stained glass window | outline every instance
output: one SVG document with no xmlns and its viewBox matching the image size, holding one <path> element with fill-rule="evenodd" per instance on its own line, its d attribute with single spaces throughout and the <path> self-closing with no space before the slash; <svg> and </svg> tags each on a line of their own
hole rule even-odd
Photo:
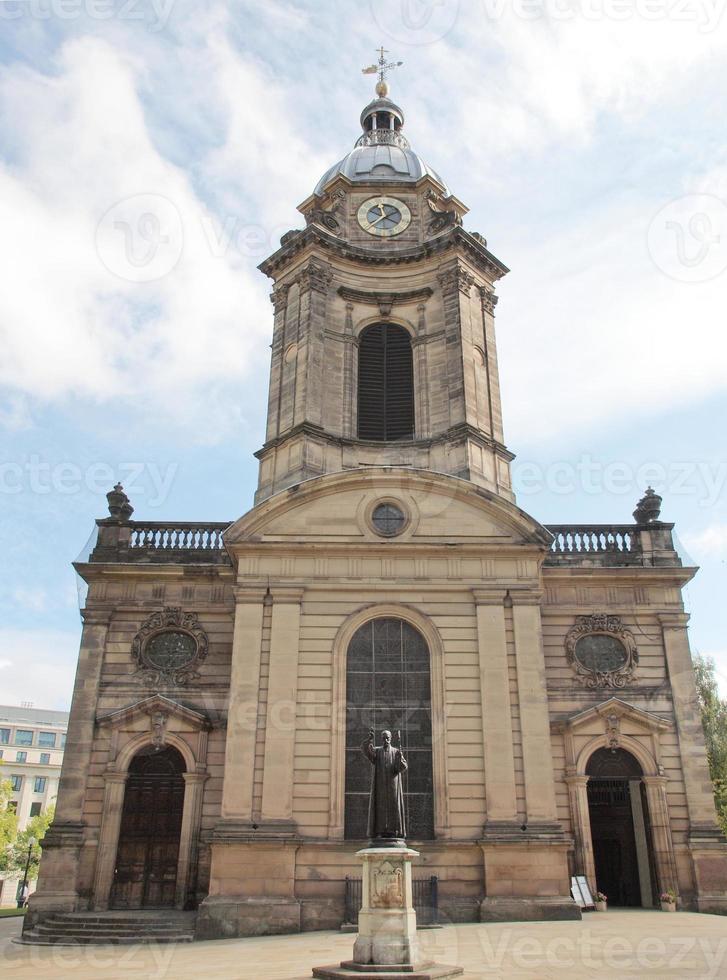
<svg viewBox="0 0 727 980">
<path fill-rule="evenodd" d="M 426 641 L 419 631 L 403 620 L 383 617 L 366 623 L 355 633 L 349 645 L 347 661 L 346 776 L 345 799 L 345 838 L 357 840 L 366 838 L 371 766 L 361 753 L 361 745 L 372 727 L 376 734 L 376 744 L 380 744 L 381 730 L 391 729 L 395 747 L 401 747 L 409 767 L 403 778 L 409 840 L 431 840 L 434 836 L 430 656 Z"/>
</svg>

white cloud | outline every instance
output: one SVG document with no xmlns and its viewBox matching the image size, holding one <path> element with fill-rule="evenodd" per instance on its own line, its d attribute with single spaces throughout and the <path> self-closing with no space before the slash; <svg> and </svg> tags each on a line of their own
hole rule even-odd
<svg viewBox="0 0 727 980">
<path fill-rule="evenodd" d="M 684 534 L 686 545 L 695 552 L 696 556 L 714 557 L 723 558 L 727 557 L 727 523 L 715 523 L 698 532 Z"/>
<path fill-rule="evenodd" d="M 212 217 L 194 191 L 186 174 L 159 154 L 148 131 L 135 83 L 133 63 L 102 40 L 86 38 L 64 45 L 54 75 L 47 76 L 23 67 L 7 68 L 0 80 L 0 119 L 13 134 L 13 162 L 0 169 L 0 255 L 7 287 L 0 294 L 0 335 L 3 345 L 0 376 L 4 382 L 43 401 L 74 395 L 100 400 L 119 399 L 160 406 L 184 419 L 190 403 L 200 399 L 204 386 L 243 379 L 270 325 L 263 282 L 234 255 L 213 256 L 204 231 Z M 124 258 L 144 259 L 146 246 L 168 232 L 162 213 L 162 228 L 144 226 L 149 196 L 169 201 L 183 228 L 182 255 L 169 273 L 150 283 L 129 282 L 135 267 Z M 102 231 L 118 234 L 109 271 L 96 252 L 99 219 L 114 205 L 131 197 L 132 202 L 114 223 Z M 122 235 L 133 235 L 128 249 Z M 141 210 L 132 203 L 141 194 Z"/>
<path fill-rule="evenodd" d="M 7 285 L 0 294 L 0 379 L 16 393 L 0 424 L 29 424 L 24 398 L 58 404 L 71 397 L 118 406 L 168 430 L 174 423 L 193 440 L 218 438 L 253 415 L 244 398 L 253 389 L 262 407 L 271 321 L 266 282 L 254 265 L 277 247 L 279 234 L 302 221 L 294 210 L 322 172 L 351 146 L 361 88 L 357 53 L 371 24 L 368 7 L 332 17 L 310 4 L 245 4 L 237 13 L 216 2 L 202 10 L 178 5 L 165 32 L 134 34 L 115 21 L 106 28 L 114 43 L 88 35 L 66 42 L 41 72 L 17 60 L 0 75 L 0 115 L 9 148 L 0 173 L 0 255 Z M 719 322 L 721 278 L 696 286 L 671 280 L 654 268 L 646 247 L 649 220 L 665 202 L 647 180 L 638 186 L 602 188 L 597 176 L 583 178 L 580 207 L 569 197 L 548 226 L 534 223 L 502 257 L 512 266 L 499 310 L 501 363 L 506 399 L 506 432 L 513 445 L 575 433 L 698 398 L 725 386 L 727 350 Z M 535 175 L 553 149 L 583 152 L 609 113 L 627 147 L 642 117 L 708 84 L 727 48 L 727 31 L 702 31 L 692 22 L 572 18 L 564 22 L 517 18 L 509 2 L 494 20 L 486 3 L 462 3 L 453 32 L 438 43 L 392 50 L 406 61 L 394 93 L 402 98 L 419 149 L 478 213 L 487 215 L 487 199 L 510 181 L 513 162 Z M 114 276 L 101 262 L 95 246 L 99 219 L 116 203 L 133 197 L 138 204 L 111 214 L 100 243 L 123 253 L 123 234 L 135 232 L 131 254 L 144 257 L 145 233 L 156 234 L 137 195 L 168 199 L 184 230 L 180 260 L 162 278 L 139 284 Z M 694 141 L 692 171 L 674 180 L 666 196 L 694 191 L 725 192 L 725 164 L 703 159 L 710 149 Z M 527 226 L 527 211 L 513 215 L 513 225 Z"/>
<path fill-rule="evenodd" d="M 80 631 L 64 631 L 48 629 L 34 629 L 6 628 L 0 630 L 0 665 L 3 669 L 0 684 L 0 703 L 8 705 L 19 705 L 25 701 L 32 701 L 36 707 L 66 710 L 70 705 L 80 637 Z"/>
<path fill-rule="evenodd" d="M 610 200 L 605 208 L 591 210 L 552 230 L 545 241 L 539 236 L 508 257 L 514 270 L 501 287 L 499 354 L 505 388 L 507 433 L 514 445 L 574 436 L 638 416 L 648 416 L 725 389 L 727 374 L 727 341 L 721 323 L 725 274 L 702 283 L 682 282 L 656 267 L 649 253 L 648 236 L 651 221 L 663 202 L 650 200 L 646 187 L 642 196 Z"/>
</svg>

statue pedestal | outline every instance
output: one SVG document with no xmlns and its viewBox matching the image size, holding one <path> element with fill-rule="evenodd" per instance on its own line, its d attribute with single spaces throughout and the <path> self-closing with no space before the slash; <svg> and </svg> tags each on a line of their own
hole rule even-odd
<svg viewBox="0 0 727 980">
<path fill-rule="evenodd" d="M 419 856 L 417 851 L 404 847 L 370 847 L 359 851 L 357 855 L 363 861 L 362 907 L 359 913 L 359 931 L 354 946 L 352 961 L 343 961 L 339 966 L 313 968 L 313 976 L 325 980 L 342 980 L 353 977 L 363 980 L 374 978 L 408 978 L 412 980 L 438 980 L 461 975 L 464 971 L 458 967 L 448 967 L 422 961 L 416 930 L 416 915 L 413 905 L 411 866 L 412 859 Z"/>
</svg>

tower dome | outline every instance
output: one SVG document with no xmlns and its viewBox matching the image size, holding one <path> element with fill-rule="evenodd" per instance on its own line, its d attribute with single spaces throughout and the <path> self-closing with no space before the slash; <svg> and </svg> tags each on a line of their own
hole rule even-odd
<svg viewBox="0 0 727 980">
<path fill-rule="evenodd" d="M 340 174 L 353 182 L 407 182 L 414 183 L 427 174 L 443 187 L 445 194 L 449 192 L 443 180 L 411 147 L 403 132 L 404 114 L 400 107 L 388 98 L 386 88 L 377 89 L 378 97 L 366 106 L 361 114 L 362 134 L 351 151 L 323 175 L 316 185 L 314 193 L 319 196 L 331 180 Z"/>
</svg>

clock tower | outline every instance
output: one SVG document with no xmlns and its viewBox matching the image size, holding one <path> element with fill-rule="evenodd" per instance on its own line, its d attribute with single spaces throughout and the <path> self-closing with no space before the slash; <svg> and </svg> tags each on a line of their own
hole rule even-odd
<svg viewBox="0 0 727 980">
<path fill-rule="evenodd" d="M 504 444 L 495 336 L 495 283 L 509 270 L 489 250 L 483 237 L 462 228 L 467 207 L 453 195 L 441 177 L 412 149 L 404 133 L 404 111 L 388 97 L 388 86 L 381 76 L 375 98 L 361 113 L 362 132 L 353 149 L 322 176 L 311 195 L 299 207 L 307 227 L 284 234 L 280 248 L 259 267 L 273 279 L 274 329 L 266 442 L 258 454 L 260 469 L 257 503 L 288 487 L 324 474 L 375 466 L 394 466 L 433 471 L 464 478 L 511 501 L 510 453 Z"/>
</svg>

